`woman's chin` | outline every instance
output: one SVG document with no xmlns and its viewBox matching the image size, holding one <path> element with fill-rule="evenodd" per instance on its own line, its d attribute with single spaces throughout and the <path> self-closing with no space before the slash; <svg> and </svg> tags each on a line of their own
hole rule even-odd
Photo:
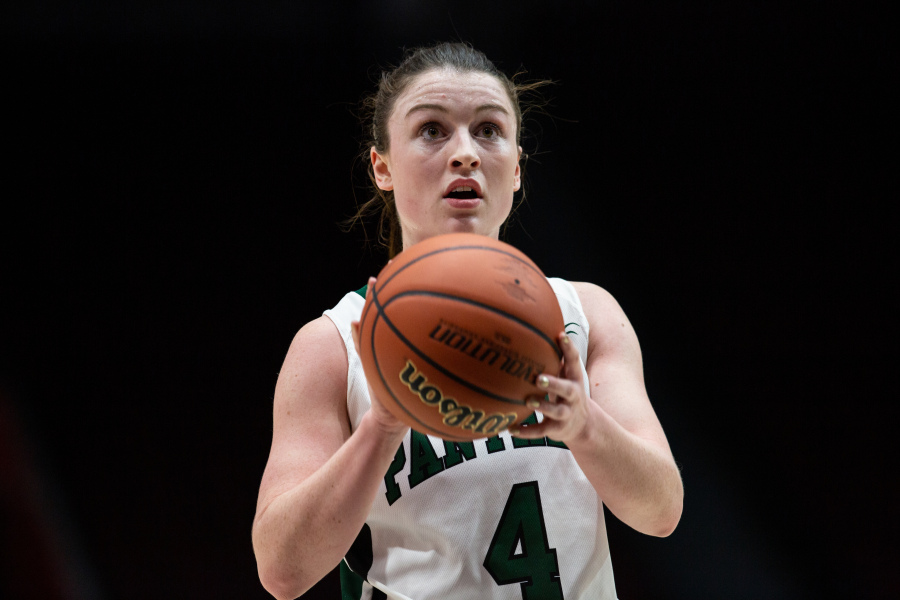
<svg viewBox="0 0 900 600">
<path fill-rule="evenodd" d="M 429 238 L 444 234 L 455 233 L 472 233 L 480 235 L 484 235 L 495 239 L 499 239 L 499 226 L 492 227 L 484 223 L 484 221 L 475 216 L 454 217 L 442 223 L 441 227 L 435 229 L 427 232 L 422 231 L 417 235 L 406 237 L 404 235 L 404 248 L 408 247 Z"/>
<path fill-rule="evenodd" d="M 441 233 L 471 233 L 488 236 L 497 239 L 499 236 L 499 226 L 492 226 L 484 222 L 484 220 L 474 216 L 466 216 L 464 217 L 457 217 L 449 220 Z"/>
</svg>

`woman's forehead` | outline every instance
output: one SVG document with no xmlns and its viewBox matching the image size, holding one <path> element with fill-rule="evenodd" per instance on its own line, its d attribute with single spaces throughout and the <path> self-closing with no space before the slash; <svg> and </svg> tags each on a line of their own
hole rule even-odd
<svg viewBox="0 0 900 600">
<path fill-rule="evenodd" d="M 395 105 L 394 114 L 402 118 L 419 106 L 443 106 L 448 109 L 458 105 L 468 105 L 476 107 L 493 105 L 512 116 L 513 107 L 505 89 L 499 80 L 492 75 L 480 72 L 462 72 L 446 69 L 428 71 L 417 76 L 412 80 L 405 91 L 399 96 Z"/>
</svg>

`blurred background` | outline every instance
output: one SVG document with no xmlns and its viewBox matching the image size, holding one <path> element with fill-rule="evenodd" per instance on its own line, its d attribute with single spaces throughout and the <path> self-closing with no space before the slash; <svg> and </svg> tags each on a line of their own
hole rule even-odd
<svg viewBox="0 0 900 600">
<path fill-rule="evenodd" d="M 685 510 L 680 526 L 669 539 L 646 538 L 608 517 L 618 593 L 622 599 L 896 598 L 900 592 L 897 543 L 896 378 L 896 224 L 888 210 L 896 173 L 896 117 L 887 100 L 897 77 L 897 45 L 889 42 L 886 3 L 737 1 L 636 2 L 428 1 L 246 3 L 160 0 L 73 3 L 38 0 L 2 8 L 4 184 L 0 260 L 0 597 L 52 599 L 267 598 L 257 576 L 249 533 L 271 436 L 271 401 L 280 364 L 295 332 L 381 268 L 386 256 L 358 230 L 343 234 L 338 226 L 366 196 L 357 103 L 372 89 L 380 68 L 401 60 L 403 48 L 444 40 L 470 41 L 506 70 L 558 82 L 546 91 L 549 114 L 526 122 L 526 198 L 506 237 L 550 274 L 598 283 L 616 295 L 638 332 L 644 355 L 647 386 L 685 480 Z M 305 597 L 338 598 L 336 579 L 330 576 Z"/>
</svg>

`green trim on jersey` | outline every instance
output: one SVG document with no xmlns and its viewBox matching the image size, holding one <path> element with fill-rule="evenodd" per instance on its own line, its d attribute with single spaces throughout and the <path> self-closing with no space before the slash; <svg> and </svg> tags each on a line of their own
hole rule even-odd
<svg viewBox="0 0 900 600">
<path fill-rule="evenodd" d="M 361 288 L 355 291 L 358 294 L 365 299 L 367 290 L 367 284 Z"/>
<path fill-rule="evenodd" d="M 340 563 L 340 574 L 341 600 L 360 600 L 362 596 L 363 579 L 358 574 L 354 572 L 348 567 L 346 562 L 342 560 Z"/>
</svg>

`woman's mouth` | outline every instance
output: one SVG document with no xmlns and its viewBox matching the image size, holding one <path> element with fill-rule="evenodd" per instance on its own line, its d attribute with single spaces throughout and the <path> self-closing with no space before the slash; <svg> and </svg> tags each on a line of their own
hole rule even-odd
<svg viewBox="0 0 900 600">
<path fill-rule="evenodd" d="M 483 201 L 483 193 L 480 185 L 478 181 L 472 178 L 458 178 L 450 183 L 445 190 L 443 200 L 451 207 L 455 209 L 468 210 L 478 207 Z"/>
<path fill-rule="evenodd" d="M 453 208 L 458 209 L 474 209 L 481 203 L 481 199 L 478 198 L 470 199 L 448 197 L 443 199 Z"/>
<path fill-rule="evenodd" d="M 477 193 L 472 187 L 466 186 L 458 186 L 452 190 L 447 194 L 447 198 L 467 200 L 477 199 L 478 197 Z"/>
<path fill-rule="evenodd" d="M 456 209 L 471 209 L 477 207 L 481 201 L 475 189 L 468 186 L 458 186 L 445 195 L 444 200 L 452 207 Z"/>
</svg>

